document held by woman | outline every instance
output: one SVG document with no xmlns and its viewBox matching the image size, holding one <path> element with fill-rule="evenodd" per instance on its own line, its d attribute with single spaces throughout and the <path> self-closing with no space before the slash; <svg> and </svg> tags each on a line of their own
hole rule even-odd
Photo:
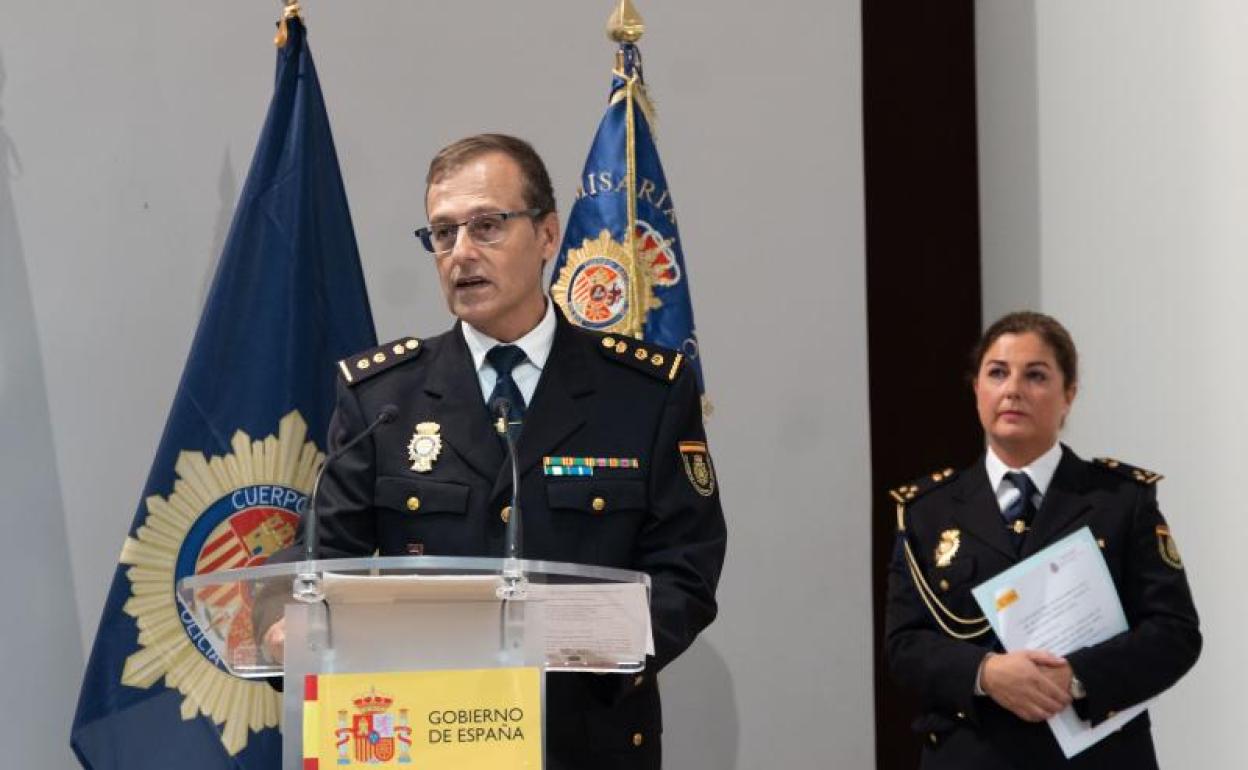
<svg viewBox="0 0 1248 770">
<path fill-rule="evenodd" d="M 1084 527 L 973 589 L 973 595 L 1006 651 L 1044 650 L 1058 656 L 1104 641 L 1128 630 L 1128 624 L 1117 592 L 1099 547 L 1090 530 Z M 1047 721 L 1066 758 L 1070 758 L 1120 729 L 1147 707 L 1147 701 L 1121 711 L 1111 718 L 1095 726 L 1079 718 L 1072 705 Z"/>
</svg>

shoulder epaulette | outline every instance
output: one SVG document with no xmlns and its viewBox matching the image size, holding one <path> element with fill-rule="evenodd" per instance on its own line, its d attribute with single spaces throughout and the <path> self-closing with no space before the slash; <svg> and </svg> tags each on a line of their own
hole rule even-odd
<svg viewBox="0 0 1248 770">
<path fill-rule="evenodd" d="M 354 386 L 398 364 L 419 356 L 422 349 L 420 340 L 413 337 L 405 337 L 368 350 L 362 351 L 338 362 L 339 371 L 349 385 Z"/>
<path fill-rule="evenodd" d="M 1144 485 L 1153 485 L 1165 477 L 1161 474 L 1134 466 L 1116 459 L 1107 457 L 1102 457 L 1092 460 L 1096 466 L 1116 473 Z"/>
<path fill-rule="evenodd" d="M 601 337 L 599 349 L 607 358 L 647 373 L 658 379 L 670 382 L 676 379 L 684 360 L 684 356 L 678 352 L 625 336 L 609 334 Z"/>
<path fill-rule="evenodd" d="M 952 468 L 947 468 L 940 471 L 935 471 L 920 477 L 907 484 L 902 485 L 889 491 L 890 496 L 898 503 L 907 504 L 926 493 L 943 485 L 956 476 L 956 471 Z"/>
</svg>

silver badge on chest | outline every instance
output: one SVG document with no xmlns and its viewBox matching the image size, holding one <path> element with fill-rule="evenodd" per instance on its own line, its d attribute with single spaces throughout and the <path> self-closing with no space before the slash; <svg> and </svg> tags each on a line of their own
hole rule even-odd
<svg viewBox="0 0 1248 770">
<path fill-rule="evenodd" d="M 429 472 L 438 458 L 442 448 L 442 439 L 440 435 L 440 425 L 435 422 L 423 422 L 416 425 L 415 431 L 407 447 L 408 451 L 408 458 L 412 461 L 411 469 L 416 472 L 425 473 Z"/>
</svg>

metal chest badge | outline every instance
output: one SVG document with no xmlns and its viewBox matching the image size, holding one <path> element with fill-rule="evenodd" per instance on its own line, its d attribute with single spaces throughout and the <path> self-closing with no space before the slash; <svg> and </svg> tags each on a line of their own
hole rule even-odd
<svg viewBox="0 0 1248 770">
<path fill-rule="evenodd" d="M 956 529 L 949 529 L 942 532 L 940 543 L 936 546 L 934 554 L 935 558 L 935 563 L 938 568 L 945 568 L 950 566 L 960 546 L 960 530 Z"/>
<path fill-rule="evenodd" d="M 440 435 L 440 425 L 435 422 L 423 422 L 416 425 L 415 431 L 408 445 L 408 457 L 412 462 L 411 469 L 416 472 L 425 473 L 429 472 L 438 458 L 442 448 L 442 439 Z"/>
<path fill-rule="evenodd" d="M 680 456 L 687 476 L 692 486 L 698 494 L 709 497 L 714 493 L 715 485 L 715 477 L 706 443 L 698 441 L 681 441 L 679 445 Z"/>
</svg>

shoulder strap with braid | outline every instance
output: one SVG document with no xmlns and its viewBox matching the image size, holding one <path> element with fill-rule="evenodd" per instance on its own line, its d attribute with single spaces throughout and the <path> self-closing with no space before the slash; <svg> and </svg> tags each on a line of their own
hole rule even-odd
<svg viewBox="0 0 1248 770">
<path fill-rule="evenodd" d="M 946 606 L 928 583 L 911 546 L 906 526 L 906 508 L 907 504 L 954 478 L 955 472 L 950 468 L 918 478 L 912 482 L 890 491 L 890 496 L 896 501 L 897 533 L 902 543 L 905 559 L 915 588 L 931 616 L 945 633 L 954 639 L 965 640 L 977 638 L 989 632 L 992 627 L 985 616 L 966 618 L 955 613 Z"/>
</svg>

